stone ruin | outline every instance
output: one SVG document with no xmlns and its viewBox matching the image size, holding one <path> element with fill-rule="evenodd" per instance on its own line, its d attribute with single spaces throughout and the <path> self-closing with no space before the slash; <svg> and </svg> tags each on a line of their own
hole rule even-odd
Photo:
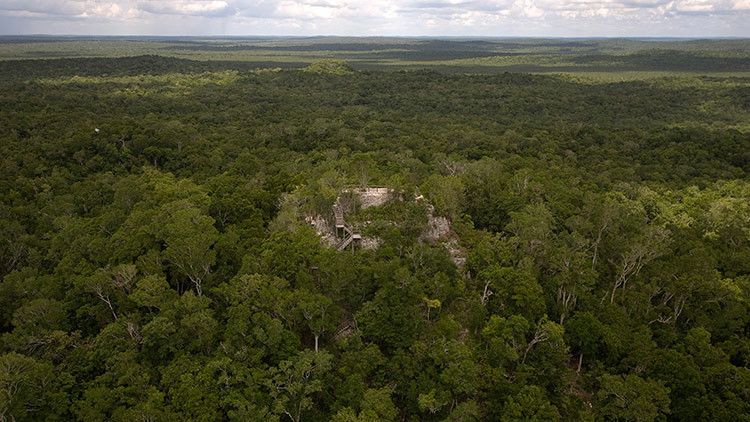
<svg viewBox="0 0 750 422">
<path fill-rule="evenodd" d="M 393 200 L 402 200 L 402 196 L 394 190 L 384 187 L 374 187 L 370 188 L 348 188 L 342 190 L 332 208 L 331 218 L 326 218 L 318 214 L 306 216 L 305 220 L 312 226 L 325 244 L 340 251 L 358 248 L 373 250 L 380 246 L 380 239 L 363 236 L 358 229 L 347 222 L 346 215 L 352 212 L 358 207 L 362 209 L 381 206 Z M 414 200 L 426 202 L 428 224 L 419 239 L 432 243 L 441 243 L 449 252 L 453 261 L 457 266 L 462 267 L 466 261 L 463 250 L 459 246 L 458 238 L 452 230 L 450 221 L 444 217 L 434 215 L 434 207 L 421 195 Z"/>
</svg>

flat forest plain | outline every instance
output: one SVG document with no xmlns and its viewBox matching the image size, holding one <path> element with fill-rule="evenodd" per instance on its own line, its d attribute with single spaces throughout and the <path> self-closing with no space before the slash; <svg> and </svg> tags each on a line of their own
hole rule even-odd
<svg viewBox="0 0 750 422">
<path fill-rule="evenodd" d="M 466 421 L 495 420 L 750 421 L 750 41 L 742 39 L 616 39 L 253 37 L 3 37 L 0 45 L 0 420 Z M 343 190 L 352 187 L 389 187 L 401 198 L 378 208 L 352 209 L 346 217 L 379 246 L 341 251 L 324 245 L 304 217 L 332 218 L 331 208 Z M 435 218 L 448 222 L 448 231 L 433 236 Z"/>
</svg>

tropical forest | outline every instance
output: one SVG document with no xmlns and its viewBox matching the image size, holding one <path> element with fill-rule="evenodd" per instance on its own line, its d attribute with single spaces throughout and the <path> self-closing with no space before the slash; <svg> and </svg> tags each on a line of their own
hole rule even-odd
<svg viewBox="0 0 750 422">
<path fill-rule="evenodd" d="M 96 37 L 2 36 L 0 48 L 0 421 L 338 421 L 750 421 L 750 42 L 742 39 L 498 39 L 363 37 Z"/>
</svg>

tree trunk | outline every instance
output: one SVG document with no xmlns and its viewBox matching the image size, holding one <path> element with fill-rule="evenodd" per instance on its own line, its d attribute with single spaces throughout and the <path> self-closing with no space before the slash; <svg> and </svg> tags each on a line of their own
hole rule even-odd
<svg viewBox="0 0 750 422">
<path fill-rule="evenodd" d="M 577 373 L 580 373 L 582 366 L 583 357 L 583 353 L 582 351 L 579 355 L 578 367 L 577 368 Z"/>
<path fill-rule="evenodd" d="M 191 275 L 188 275 L 188 276 L 190 280 L 193 284 L 195 288 L 197 296 L 202 296 L 202 280 L 200 277 L 196 277 Z"/>
<path fill-rule="evenodd" d="M 319 347 L 319 336 L 317 335 L 315 335 L 315 352 L 318 353 Z"/>
</svg>

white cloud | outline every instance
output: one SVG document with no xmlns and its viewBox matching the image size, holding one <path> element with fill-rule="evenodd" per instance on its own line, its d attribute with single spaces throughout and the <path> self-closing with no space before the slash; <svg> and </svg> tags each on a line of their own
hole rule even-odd
<svg viewBox="0 0 750 422">
<path fill-rule="evenodd" d="M 672 9 L 680 12 L 697 13 L 701 13 L 712 12 L 716 10 L 717 5 L 713 1 L 707 0 L 685 0 L 681 1 L 675 1 L 671 8 Z"/>
<path fill-rule="evenodd" d="M 541 17 L 545 14 L 545 10 L 537 6 L 536 2 L 533 0 L 520 0 L 515 2 L 515 6 L 521 15 L 531 18 L 537 18 Z"/>
<path fill-rule="evenodd" d="M 142 1 L 138 3 L 138 9 L 147 12 L 157 14 L 189 15 L 208 16 L 225 16 L 233 14 L 233 10 L 227 1 L 215 0 L 193 1 L 169 1 L 149 0 L 147 1 Z"/>
<path fill-rule="evenodd" d="M 91 31 L 121 32 L 144 31 L 167 34 L 213 33 L 274 34 L 333 34 L 356 35 L 378 34 L 383 35 L 609 35 L 727 35 L 750 36 L 750 0 L 188 0 L 0 0 L 0 32 L 32 32 L 39 28 L 50 27 L 64 33 L 80 32 L 86 26 L 80 22 L 91 22 Z M 66 30 L 66 21 L 77 21 Z M 110 26 L 95 26 L 106 21 Z"/>
</svg>

